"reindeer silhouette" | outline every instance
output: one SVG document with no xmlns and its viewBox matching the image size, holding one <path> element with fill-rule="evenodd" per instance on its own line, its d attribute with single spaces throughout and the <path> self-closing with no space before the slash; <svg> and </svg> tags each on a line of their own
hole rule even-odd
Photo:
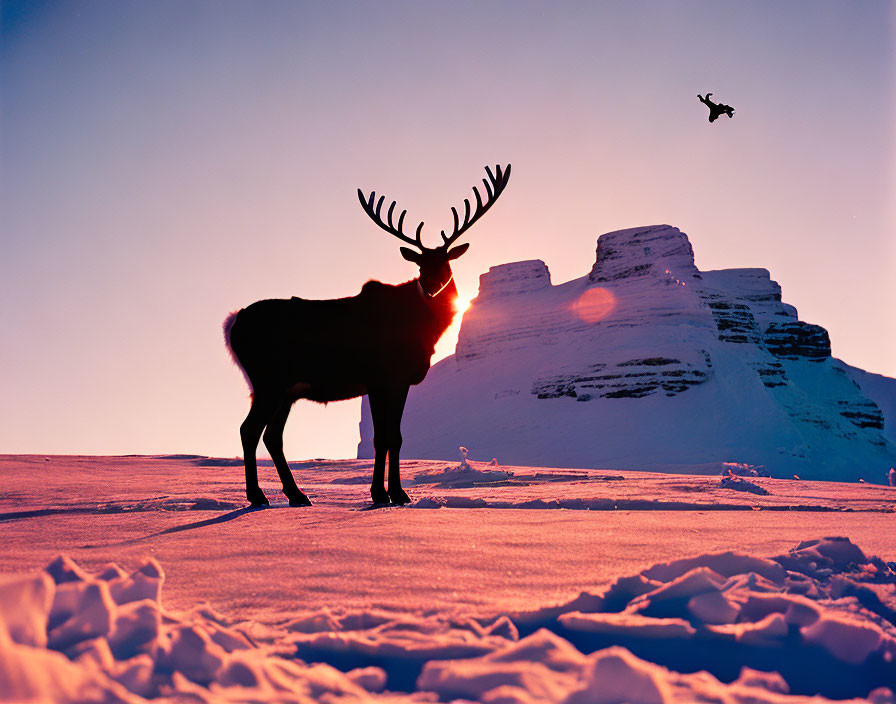
<svg viewBox="0 0 896 704">
<path fill-rule="evenodd" d="M 224 322 L 225 343 L 252 390 L 251 408 L 240 428 L 245 468 L 247 500 L 255 507 L 270 503 L 257 482 L 256 448 L 262 435 L 291 506 L 311 505 L 309 498 L 298 488 L 284 455 L 282 435 L 292 404 L 300 398 L 322 403 L 368 395 L 374 427 L 375 460 L 370 494 L 374 504 L 405 504 L 411 500 L 401 486 L 399 456 L 402 441 L 400 425 L 409 386 L 421 383 L 429 369 L 434 346 L 454 318 L 457 292 L 449 262 L 461 256 L 470 245 L 466 243 L 450 248 L 494 203 L 508 183 L 511 167 L 504 169 L 486 167 L 485 203 L 477 187 L 473 187 L 476 203 L 474 212 L 466 198 L 463 224 L 453 206 L 454 231 L 449 237 L 442 231 L 443 244 L 435 248 L 424 247 L 420 237 L 424 223 L 419 223 L 414 240 L 402 233 L 406 209 L 393 225 L 394 200 L 388 209 L 385 223 L 380 214 L 385 197 L 372 191 L 367 199 L 359 188 L 358 197 L 365 212 L 380 227 L 416 249 L 400 247 L 403 258 L 419 265 L 420 277 L 396 286 L 368 280 L 357 296 L 333 300 L 277 299 L 259 301 L 230 315 Z M 386 457 L 389 465 L 388 493 L 384 485 Z"/>
<path fill-rule="evenodd" d="M 718 104 L 710 100 L 711 93 L 707 93 L 705 97 L 704 97 L 699 94 L 697 95 L 698 99 L 706 105 L 710 111 L 709 120 L 710 124 L 723 114 L 727 114 L 729 118 L 733 117 L 734 109 L 730 106 L 718 103 Z"/>
</svg>

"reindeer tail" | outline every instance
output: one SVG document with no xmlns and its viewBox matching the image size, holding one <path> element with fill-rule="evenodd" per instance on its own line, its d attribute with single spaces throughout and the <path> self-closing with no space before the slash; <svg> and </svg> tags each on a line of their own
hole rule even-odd
<svg viewBox="0 0 896 704">
<path fill-rule="evenodd" d="M 241 371 L 251 392 L 255 392 L 252 383 L 232 346 L 232 330 L 241 311 L 235 311 L 228 315 L 223 324 L 223 330 L 225 345 L 234 363 Z"/>
</svg>

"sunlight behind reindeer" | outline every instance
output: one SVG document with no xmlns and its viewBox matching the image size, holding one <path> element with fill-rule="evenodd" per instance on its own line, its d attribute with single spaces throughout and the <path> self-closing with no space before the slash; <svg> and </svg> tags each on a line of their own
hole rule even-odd
<svg viewBox="0 0 896 704">
<path fill-rule="evenodd" d="M 459 292 L 454 304 L 456 314 L 451 324 L 446 330 L 436 345 L 433 357 L 433 363 L 438 361 L 454 354 L 460 328 L 463 316 L 470 307 L 472 301 L 475 296 L 463 292 Z"/>
<path fill-rule="evenodd" d="M 455 310 L 458 315 L 462 316 L 470 306 L 474 297 L 464 293 L 458 292 L 458 295 L 454 303 Z M 455 319 L 459 326 L 460 319 Z"/>
</svg>

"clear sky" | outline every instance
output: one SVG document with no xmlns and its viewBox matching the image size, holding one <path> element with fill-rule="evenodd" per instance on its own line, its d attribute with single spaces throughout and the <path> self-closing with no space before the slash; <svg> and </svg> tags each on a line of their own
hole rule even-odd
<svg viewBox="0 0 896 704">
<path fill-rule="evenodd" d="M 804 320 L 827 327 L 835 356 L 875 373 L 896 374 L 896 3 L 870 0 L 863 2 L 321 2 L 18 2 L 3 0 L 0 36 L 0 303 L 0 452 L 163 453 L 239 454 L 238 426 L 249 404 L 244 382 L 224 351 L 220 325 L 226 313 L 266 297 L 337 297 L 355 294 L 369 277 L 395 283 L 414 277 L 417 269 L 399 256 L 397 242 L 368 221 L 354 196 L 356 187 L 381 191 L 398 200 L 433 244 L 487 163 L 513 163 L 513 177 L 500 202 L 466 237 L 471 249 L 453 267 L 462 297 L 475 296 L 479 275 L 493 265 L 530 258 L 544 259 L 556 284 L 588 273 L 599 233 L 666 222 L 689 234 L 699 268 L 766 267 Z M 297 404 L 285 433 L 288 457 L 353 457 L 358 436 L 359 401 L 322 406 Z M 708 92 L 737 109 L 711 126 L 695 94 Z"/>
</svg>

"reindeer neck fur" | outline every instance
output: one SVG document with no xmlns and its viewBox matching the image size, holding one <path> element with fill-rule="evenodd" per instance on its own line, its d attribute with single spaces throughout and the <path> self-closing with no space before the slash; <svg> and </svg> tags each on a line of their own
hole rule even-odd
<svg viewBox="0 0 896 704">
<path fill-rule="evenodd" d="M 427 296 L 420 283 L 419 277 L 401 284 L 393 285 L 374 280 L 368 281 L 362 288 L 362 296 L 376 297 L 381 296 L 398 296 L 403 300 L 401 322 L 394 318 L 388 322 L 404 328 L 413 318 L 423 324 L 427 341 L 434 345 L 453 321 L 455 310 L 454 303 L 457 296 L 457 289 L 453 279 L 435 296 Z"/>
<path fill-rule="evenodd" d="M 436 341 L 451 324 L 456 313 L 455 304 L 457 297 L 457 290 L 453 277 L 437 292 L 431 296 L 426 294 L 420 283 L 419 278 L 414 280 L 418 294 L 435 317 L 437 330 L 436 335 Z"/>
</svg>

